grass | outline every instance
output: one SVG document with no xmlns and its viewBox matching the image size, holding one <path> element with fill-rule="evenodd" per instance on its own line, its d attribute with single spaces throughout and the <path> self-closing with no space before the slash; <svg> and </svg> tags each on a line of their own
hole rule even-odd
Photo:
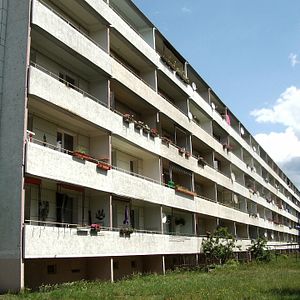
<svg viewBox="0 0 300 300">
<path fill-rule="evenodd" d="M 12 295 L 8 294 L 1 297 L 1 300 L 17 300 L 21 299 L 36 300 L 41 300 L 100 299 L 192 299 L 291 299 L 300 299 L 300 259 L 297 260 L 293 257 L 281 257 L 267 264 L 258 264 L 254 263 L 237 265 L 235 264 L 215 269 L 211 272 L 207 273 L 200 271 L 179 271 L 169 272 L 166 276 L 158 275 L 136 275 L 131 278 L 114 283 L 102 282 L 92 282 L 82 281 L 74 283 L 69 283 L 58 286 L 51 287 L 47 286 L 42 288 L 40 292 L 32 292 L 26 291 L 17 295 Z"/>
</svg>

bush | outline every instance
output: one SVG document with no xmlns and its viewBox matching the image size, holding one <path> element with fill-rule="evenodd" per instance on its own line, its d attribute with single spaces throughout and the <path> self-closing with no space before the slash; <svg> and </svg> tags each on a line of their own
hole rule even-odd
<svg viewBox="0 0 300 300">
<path fill-rule="evenodd" d="M 256 240 L 252 240 L 251 242 L 252 244 L 250 248 L 249 249 L 250 252 L 252 257 L 257 261 L 270 262 L 272 257 L 271 252 L 268 248 L 267 245 L 267 240 L 263 238 L 259 238 Z"/>
<path fill-rule="evenodd" d="M 205 256 L 209 263 L 217 263 L 222 264 L 226 263 L 229 259 L 233 257 L 235 245 L 236 240 L 233 235 L 229 233 L 226 227 L 218 227 L 216 231 L 205 240 L 203 240 L 202 244 L 202 248 Z"/>
</svg>

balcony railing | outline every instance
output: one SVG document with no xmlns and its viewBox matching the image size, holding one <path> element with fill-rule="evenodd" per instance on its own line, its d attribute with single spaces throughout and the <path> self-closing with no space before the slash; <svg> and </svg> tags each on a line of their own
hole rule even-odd
<svg viewBox="0 0 300 300">
<path fill-rule="evenodd" d="M 152 89 L 152 90 L 156 91 L 155 88 L 146 81 L 139 75 L 130 68 L 129 66 L 114 55 L 111 53 L 110 52 L 110 56 L 121 65 L 127 70 L 141 81 L 146 85 Z"/>
<path fill-rule="evenodd" d="M 76 151 L 72 151 L 64 148 L 59 145 L 54 145 L 49 143 L 45 141 L 42 141 L 38 139 L 34 138 L 34 133 L 29 131 L 27 131 L 27 142 L 31 142 L 48 148 L 65 154 L 68 155 L 73 156 Z M 140 178 L 149 182 L 173 189 L 173 188 L 168 185 L 168 183 L 161 182 L 157 180 L 153 179 L 137 173 L 122 169 L 116 166 L 112 165 L 111 164 L 111 169 L 139 178 Z M 92 157 L 91 158 L 90 162 L 91 161 L 95 163 L 99 163 L 103 162 L 107 163 L 107 161 L 102 160 L 98 160 Z M 205 197 L 200 195 L 195 195 L 201 198 L 206 199 Z M 213 200 L 207 198 L 208 200 L 213 201 Z"/>
<path fill-rule="evenodd" d="M 52 12 L 64 21 L 64 22 L 77 31 L 82 35 L 93 43 L 98 47 L 107 53 L 109 51 L 99 44 L 94 40 L 85 32 L 79 27 L 81 26 L 76 25 L 69 20 L 58 12 L 52 7 L 46 3 L 42 0 L 35 0 L 41 3 L 46 7 Z"/>
<path fill-rule="evenodd" d="M 64 228 L 65 230 L 76 229 L 79 231 L 89 231 L 91 230 L 91 226 L 89 225 L 75 224 L 46 221 L 36 220 L 26 219 L 24 222 L 25 224 L 38 226 L 45 227 Z M 196 237 L 202 237 L 205 235 L 199 235 L 186 233 L 170 232 L 166 232 L 149 230 L 132 228 L 133 232 L 138 234 L 157 235 L 168 235 L 175 236 Z M 100 231 L 121 232 L 119 231 L 123 229 L 126 227 L 108 227 L 100 225 Z"/>
<path fill-rule="evenodd" d="M 106 107 L 108 107 L 107 103 L 104 102 L 92 95 L 76 86 L 76 85 L 71 84 L 67 81 L 66 80 L 61 78 L 56 74 L 41 66 L 33 62 L 31 62 L 30 65 L 35 68 L 41 71 L 55 79 L 63 83 L 67 86 L 82 94 L 85 97 L 87 97 L 96 102 Z"/>
</svg>

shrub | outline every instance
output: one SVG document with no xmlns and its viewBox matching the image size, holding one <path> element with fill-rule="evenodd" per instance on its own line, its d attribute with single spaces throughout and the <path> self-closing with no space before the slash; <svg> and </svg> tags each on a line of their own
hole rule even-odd
<svg viewBox="0 0 300 300">
<path fill-rule="evenodd" d="M 252 244 L 250 248 L 249 249 L 250 252 L 252 257 L 257 261 L 260 261 L 267 262 L 271 261 L 271 251 L 268 249 L 267 244 L 267 240 L 263 238 L 259 238 L 256 240 L 252 240 L 251 242 Z"/>
<path fill-rule="evenodd" d="M 229 259 L 233 257 L 235 245 L 236 240 L 233 235 L 229 233 L 226 227 L 218 227 L 216 231 L 211 235 L 208 236 L 206 240 L 203 240 L 202 244 L 202 248 L 205 256 L 207 260 L 211 263 L 216 263 L 222 264 L 226 263 Z"/>
</svg>

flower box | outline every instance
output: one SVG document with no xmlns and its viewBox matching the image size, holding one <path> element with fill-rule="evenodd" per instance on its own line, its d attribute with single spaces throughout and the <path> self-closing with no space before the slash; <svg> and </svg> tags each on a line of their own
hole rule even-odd
<svg viewBox="0 0 300 300">
<path fill-rule="evenodd" d="M 104 162 L 100 162 L 97 164 L 97 168 L 100 169 L 101 169 L 105 171 L 111 170 L 112 166 L 111 168 L 111 165 Z"/>
<path fill-rule="evenodd" d="M 176 74 L 184 83 L 189 84 L 190 82 L 189 78 L 186 76 L 184 70 L 177 69 L 176 72 Z"/>
<path fill-rule="evenodd" d="M 176 186 L 175 189 L 176 191 L 182 193 L 186 194 L 190 196 L 194 196 L 193 197 L 197 195 L 196 193 L 189 190 L 181 186 Z"/>
<path fill-rule="evenodd" d="M 168 145 L 172 142 L 169 138 L 165 137 L 161 137 L 162 143 L 168 146 L 170 146 Z"/>
<path fill-rule="evenodd" d="M 174 71 L 176 71 L 176 61 L 172 62 L 169 58 L 164 55 L 162 56 L 161 57 L 162 61 L 170 68 Z"/>
<path fill-rule="evenodd" d="M 97 160 L 89 155 L 83 152 L 78 151 L 74 151 L 72 155 L 74 156 L 72 157 L 75 157 L 79 159 L 89 161 L 95 163 L 97 162 Z"/>
</svg>

